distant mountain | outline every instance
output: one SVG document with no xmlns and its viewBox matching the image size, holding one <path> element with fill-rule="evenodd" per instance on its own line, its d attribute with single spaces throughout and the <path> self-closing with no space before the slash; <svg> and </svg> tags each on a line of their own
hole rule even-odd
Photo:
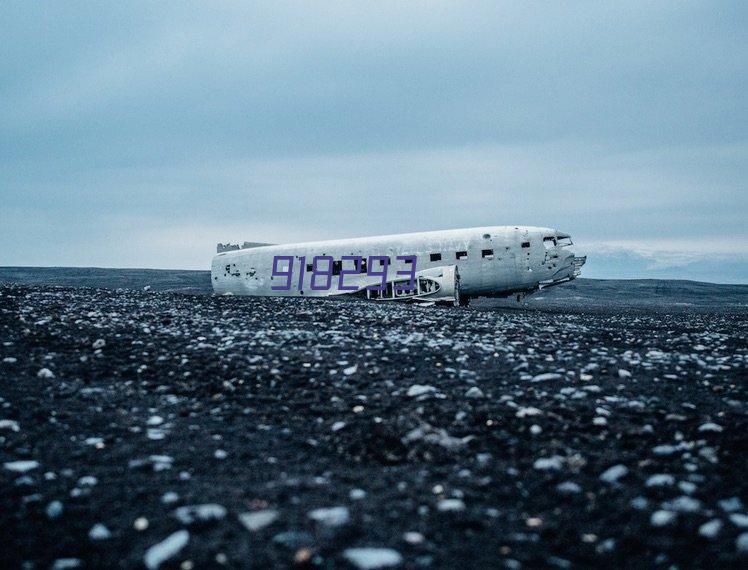
<svg viewBox="0 0 748 570">
<path fill-rule="evenodd" d="M 527 298 L 526 305 L 531 308 L 558 307 L 602 308 L 607 307 L 642 307 L 665 306 L 673 308 L 703 307 L 748 310 L 748 285 L 726 285 L 694 281 L 647 279 L 635 280 L 613 279 L 588 279 L 580 278 L 572 282 L 541 291 Z M 149 287 L 151 291 L 173 292 L 195 294 L 212 294 L 209 271 L 183 270 L 123 269 L 59 267 L 0 267 L 0 283 L 9 282 L 30 285 L 52 285 L 74 287 L 118 288 L 140 290 Z M 478 307 L 517 307 L 517 303 L 509 299 L 481 299 L 473 304 Z"/>
</svg>

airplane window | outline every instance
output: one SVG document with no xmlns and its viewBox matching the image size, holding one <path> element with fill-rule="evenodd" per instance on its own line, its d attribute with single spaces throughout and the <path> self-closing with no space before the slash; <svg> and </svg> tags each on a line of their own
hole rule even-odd
<svg viewBox="0 0 748 570">
<path fill-rule="evenodd" d="M 308 272 L 312 272 L 313 270 L 313 264 L 306 264 L 306 271 Z"/>
<path fill-rule="evenodd" d="M 554 237 L 544 237 L 543 242 L 546 249 L 550 249 L 556 245 L 556 241 Z"/>
<path fill-rule="evenodd" d="M 458 260 L 467 259 L 468 253 L 467 255 L 467 251 L 460 251 L 456 252 L 456 259 Z"/>
<path fill-rule="evenodd" d="M 527 242 L 522 242 L 521 247 L 524 248 L 528 248 L 530 247 L 530 243 L 529 241 Z"/>
<path fill-rule="evenodd" d="M 442 257 L 441 253 L 434 253 L 430 254 L 430 261 L 433 262 L 439 261 L 443 258 Z"/>
<path fill-rule="evenodd" d="M 342 268 L 342 261 L 333 261 L 332 268 L 332 274 L 335 275 L 340 275 Z"/>
<path fill-rule="evenodd" d="M 360 273 L 362 274 L 366 274 L 367 272 L 367 260 L 366 258 L 362 258 L 360 265 Z"/>
<path fill-rule="evenodd" d="M 384 266 L 385 262 L 384 258 L 379 260 L 379 265 L 382 266 Z M 387 264 L 390 265 L 390 261 L 391 261 L 389 257 L 387 257 Z"/>
<path fill-rule="evenodd" d="M 482 251 L 482 257 L 491 259 L 492 258 L 494 253 L 493 249 L 485 249 L 483 250 Z"/>
</svg>

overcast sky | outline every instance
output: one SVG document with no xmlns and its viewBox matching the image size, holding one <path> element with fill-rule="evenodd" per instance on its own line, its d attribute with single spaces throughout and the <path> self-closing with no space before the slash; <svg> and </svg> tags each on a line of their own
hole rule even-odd
<svg viewBox="0 0 748 570">
<path fill-rule="evenodd" d="M 349 2 L 176 2 L 2 2 L 0 17 L 0 265 L 66 265 L 126 267 L 208 268 L 217 241 L 293 241 L 487 225 L 543 225 L 569 232 L 589 258 L 586 277 L 683 277 L 725 282 L 748 282 L 748 3 L 711 1 L 697 2 Z"/>
</svg>

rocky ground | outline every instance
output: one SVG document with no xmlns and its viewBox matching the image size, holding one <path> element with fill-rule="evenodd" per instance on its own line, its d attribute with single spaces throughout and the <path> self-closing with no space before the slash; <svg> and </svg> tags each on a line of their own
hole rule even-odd
<svg viewBox="0 0 748 570">
<path fill-rule="evenodd" d="M 746 372 L 748 317 L 744 312 L 507 310 L 441 308 L 308 299 L 255 299 L 8 285 L 0 293 L 0 566 L 29 568 L 122 567 L 170 568 L 319 566 L 325 568 L 718 567 L 739 567 L 748 561 Z"/>
</svg>

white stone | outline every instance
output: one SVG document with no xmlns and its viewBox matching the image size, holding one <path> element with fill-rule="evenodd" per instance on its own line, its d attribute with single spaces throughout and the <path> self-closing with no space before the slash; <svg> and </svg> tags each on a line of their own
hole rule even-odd
<svg viewBox="0 0 748 570">
<path fill-rule="evenodd" d="M 331 427 L 331 431 L 336 432 L 342 429 L 347 425 L 346 422 L 342 421 L 336 421 Z"/>
<path fill-rule="evenodd" d="M 106 540 L 111 538 L 111 533 L 107 527 L 100 523 L 98 523 L 92 527 L 89 532 L 89 538 L 92 540 Z"/>
<path fill-rule="evenodd" d="M 465 396 L 466 398 L 477 399 L 484 398 L 485 396 L 483 392 L 479 387 L 473 386 L 466 392 Z"/>
<path fill-rule="evenodd" d="M 622 379 L 629 378 L 633 375 L 627 370 L 623 369 L 619 369 L 618 372 L 618 377 Z"/>
<path fill-rule="evenodd" d="M 720 507 L 726 512 L 734 512 L 743 509 L 743 504 L 739 497 L 735 496 L 728 499 L 719 500 L 718 503 Z"/>
<path fill-rule="evenodd" d="M 50 370 L 47 368 L 41 368 L 37 373 L 37 377 L 43 379 L 50 379 L 55 378 L 55 374 Z"/>
<path fill-rule="evenodd" d="M 95 349 L 99 349 L 103 348 L 106 344 L 105 340 L 100 338 L 98 339 L 92 343 L 92 348 Z"/>
<path fill-rule="evenodd" d="M 420 544 L 424 542 L 425 538 L 420 532 L 411 531 L 403 533 L 403 538 L 408 544 L 415 545 Z"/>
<path fill-rule="evenodd" d="M 154 545 L 147 550 L 144 557 L 144 564 L 148 570 L 155 570 L 159 568 L 161 564 L 178 554 L 189 542 L 189 532 L 185 530 L 180 530 L 172 534 L 162 541 Z"/>
<path fill-rule="evenodd" d="M 710 540 L 716 538 L 721 530 L 722 526 L 722 522 L 718 519 L 714 519 L 710 521 L 703 524 L 699 528 L 699 535 Z"/>
<path fill-rule="evenodd" d="M 364 547 L 360 548 L 351 548 L 347 549 L 343 552 L 343 556 L 347 561 L 360 570 L 376 570 L 382 568 L 387 568 L 397 566 L 401 564 L 403 559 L 400 553 L 392 549 L 386 548 Z"/>
<path fill-rule="evenodd" d="M 605 482 L 611 484 L 615 483 L 620 479 L 628 474 L 628 468 L 622 464 L 618 464 L 609 468 L 600 475 L 600 479 Z"/>
<path fill-rule="evenodd" d="M 49 503 L 45 511 L 48 518 L 51 520 L 55 519 L 62 515 L 64 508 L 62 503 L 58 500 L 54 500 Z"/>
<path fill-rule="evenodd" d="M 308 513 L 308 517 L 314 521 L 329 527 L 335 527 L 347 524 L 350 520 L 350 515 L 348 509 L 343 506 L 337 506 L 335 507 L 314 509 Z"/>
<path fill-rule="evenodd" d="M 17 421 L 4 419 L 5 420 L 0 420 L 0 429 L 9 429 L 14 432 L 18 432 L 20 429 L 19 425 Z"/>
<path fill-rule="evenodd" d="M 675 522 L 677 517 L 676 513 L 670 511 L 662 510 L 658 510 L 651 514 L 650 522 L 652 526 L 661 527 L 669 525 Z"/>
<path fill-rule="evenodd" d="M 75 558 L 63 558 L 59 559 L 56 559 L 51 566 L 51 570 L 70 570 L 82 567 L 82 560 Z"/>
<path fill-rule="evenodd" d="M 248 531 L 256 532 L 270 525 L 277 520 L 279 515 L 278 511 L 269 509 L 238 514 L 239 521 Z"/>
<path fill-rule="evenodd" d="M 671 486 L 675 484 L 675 479 L 672 475 L 666 474 L 656 474 L 651 476 L 646 480 L 645 485 L 647 487 L 654 487 Z"/>
<path fill-rule="evenodd" d="M 563 465 L 563 459 L 559 456 L 554 456 L 546 458 L 540 458 L 535 461 L 533 465 L 534 469 L 539 470 L 553 470 L 557 471 L 562 469 Z"/>
<path fill-rule="evenodd" d="M 543 373 L 532 377 L 531 382 L 542 382 L 546 381 L 559 380 L 563 378 L 562 374 L 554 373 Z"/>
<path fill-rule="evenodd" d="M 218 504 L 212 504 L 191 505 L 182 507 L 175 510 L 174 514 L 179 521 L 183 524 L 191 524 L 196 521 L 203 521 L 203 522 L 223 519 L 227 513 L 226 508 Z"/>
<path fill-rule="evenodd" d="M 462 511 L 466 508 L 465 504 L 462 500 L 458 499 L 444 499 L 439 501 L 437 505 L 437 510 L 441 512 L 453 512 Z"/>
<path fill-rule="evenodd" d="M 179 500 L 179 496 L 176 492 L 170 491 L 163 494 L 160 501 L 164 504 L 171 504 L 175 503 Z"/>
<path fill-rule="evenodd" d="M 147 420 L 146 424 L 149 426 L 156 426 L 161 425 L 164 421 L 162 417 L 157 415 L 153 415 Z"/>
<path fill-rule="evenodd" d="M 522 407 L 515 413 L 516 417 L 521 418 L 540 415 L 542 414 L 542 411 L 537 408 L 533 407 Z"/>
<path fill-rule="evenodd" d="M 748 515 L 738 513 L 734 513 L 729 516 L 730 521 L 736 526 L 740 528 L 748 528 Z"/>
<path fill-rule="evenodd" d="M 748 532 L 744 532 L 739 535 L 736 540 L 736 548 L 738 552 L 743 553 L 748 553 Z"/>
<path fill-rule="evenodd" d="M 723 431 L 723 427 L 718 424 L 712 422 L 708 422 L 701 425 L 698 429 L 699 432 L 706 432 L 719 433 Z"/>
<path fill-rule="evenodd" d="M 663 504 L 663 508 L 674 511 L 685 513 L 694 513 L 699 511 L 701 507 L 701 503 L 699 500 L 686 496 L 680 496 Z"/>
<path fill-rule="evenodd" d="M 416 397 L 424 395 L 429 393 L 436 392 L 436 388 L 432 386 L 428 385 L 424 385 L 414 384 L 408 388 L 406 395 L 409 397 Z"/>
<path fill-rule="evenodd" d="M 348 367 L 343 370 L 343 374 L 347 376 L 353 375 L 357 370 L 358 369 L 358 365 L 356 363 L 355 365 Z"/>
<path fill-rule="evenodd" d="M 556 490 L 560 493 L 565 494 L 577 494 L 582 491 L 581 487 L 576 483 L 572 481 L 567 481 L 560 483 L 556 486 Z"/>
<path fill-rule="evenodd" d="M 17 362 L 17 359 L 13 357 L 6 357 L 3 359 L 3 363 L 12 364 Z"/>
<path fill-rule="evenodd" d="M 4 463 L 4 468 L 12 472 L 19 473 L 25 473 L 29 471 L 37 468 L 40 466 L 39 462 L 32 460 L 18 460 Z"/>
</svg>

